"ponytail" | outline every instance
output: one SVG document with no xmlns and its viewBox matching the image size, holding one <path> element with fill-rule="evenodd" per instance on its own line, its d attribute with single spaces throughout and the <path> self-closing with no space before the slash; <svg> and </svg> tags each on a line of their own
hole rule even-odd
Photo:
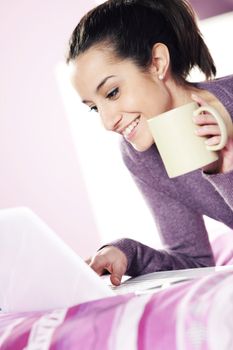
<svg viewBox="0 0 233 350">
<path fill-rule="evenodd" d="M 141 69 L 145 70 L 150 66 L 152 49 L 155 43 L 164 43 L 168 48 L 170 55 L 172 73 L 176 79 L 185 80 L 193 67 L 197 66 L 204 74 L 208 80 L 217 73 L 214 62 L 198 28 L 196 21 L 195 14 L 187 0 L 109 0 L 98 6 L 85 15 L 75 29 L 71 37 L 69 44 L 69 50 L 67 62 L 74 59 L 79 55 L 94 45 L 104 44 L 111 47 L 119 58 L 127 58 L 133 60 Z"/>
<path fill-rule="evenodd" d="M 176 48 L 171 49 L 175 53 L 172 60 L 173 68 L 174 72 L 180 73 L 184 79 L 195 65 L 204 73 L 207 79 L 208 79 L 216 75 L 216 68 L 208 48 L 205 43 L 196 21 L 196 16 L 188 1 L 184 0 L 183 1 L 177 0 L 165 0 L 161 1 L 148 1 L 154 4 L 156 10 L 156 3 L 164 4 L 160 8 L 161 12 L 169 23 L 169 26 L 174 32 L 176 43 Z M 171 41 L 171 47 L 174 45 Z"/>
</svg>

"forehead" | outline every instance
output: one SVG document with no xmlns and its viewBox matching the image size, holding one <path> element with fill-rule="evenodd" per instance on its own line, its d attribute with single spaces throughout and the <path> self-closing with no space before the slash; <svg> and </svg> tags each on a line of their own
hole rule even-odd
<svg viewBox="0 0 233 350">
<path fill-rule="evenodd" d="M 118 58 L 109 50 L 97 48 L 92 48 L 79 55 L 71 64 L 71 76 L 72 82 L 75 87 L 78 91 L 83 90 L 86 85 L 93 86 L 97 87 L 100 81 L 106 76 L 110 75 L 114 75 L 120 72 L 124 67 L 124 62 Z"/>
<path fill-rule="evenodd" d="M 122 59 L 115 55 L 111 48 L 99 47 L 93 47 L 78 56 L 76 60 L 71 63 L 72 67 L 72 71 L 71 76 L 72 83 L 82 99 L 91 99 L 91 98 L 100 82 L 108 76 L 112 76 L 112 75 L 121 80 L 134 80 L 141 76 L 141 71 L 131 59 Z"/>
</svg>

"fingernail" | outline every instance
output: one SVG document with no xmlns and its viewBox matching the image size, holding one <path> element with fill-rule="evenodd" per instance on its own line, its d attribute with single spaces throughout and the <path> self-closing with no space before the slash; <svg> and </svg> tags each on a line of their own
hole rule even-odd
<svg viewBox="0 0 233 350">
<path fill-rule="evenodd" d="M 205 144 L 210 145 L 211 145 L 211 141 L 212 140 L 208 139 L 206 141 L 205 139 Z"/>
<path fill-rule="evenodd" d="M 119 278 L 118 277 L 114 277 L 114 279 L 115 283 L 120 284 L 121 282 Z"/>
</svg>

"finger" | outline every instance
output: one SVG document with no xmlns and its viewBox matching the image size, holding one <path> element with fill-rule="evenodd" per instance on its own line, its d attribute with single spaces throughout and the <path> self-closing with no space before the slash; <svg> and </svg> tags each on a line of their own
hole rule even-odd
<svg viewBox="0 0 233 350">
<path fill-rule="evenodd" d="M 121 284 L 121 282 L 122 276 L 121 276 L 118 274 L 112 273 L 110 276 L 110 280 L 112 284 L 117 286 Z"/>
<path fill-rule="evenodd" d="M 208 138 L 205 142 L 208 146 L 217 145 L 220 143 L 221 139 L 221 137 L 219 136 L 213 136 L 215 137 Z"/>
<path fill-rule="evenodd" d="M 85 262 L 85 263 L 89 265 L 92 259 L 92 257 L 90 257 L 86 259 Z"/>
<path fill-rule="evenodd" d="M 201 106 L 206 106 L 207 104 L 207 102 L 198 95 L 194 94 L 191 95 L 192 100 L 196 102 Z"/>
<path fill-rule="evenodd" d="M 106 263 L 106 259 L 104 257 L 100 256 L 95 256 L 91 261 L 89 265 L 98 275 L 102 275 L 107 268 L 106 265 L 107 265 Z"/>
<path fill-rule="evenodd" d="M 195 130 L 195 133 L 199 136 L 217 136 L 221 135 L 220 129 L 218 125 L 204 125 Z"/>
<path fill-rule="evenodd" d="M 110 278 L 112 284 L 116 285 L 120 285 L 122 278 L 122 277 L 125 273 L 126 272 L 126 268 L 125 264 L 124 264 L 120 261 L 116 261 L 112 266 L 112 272 Z"/>
<path fill-rule="evenodd" d="M 216 119 L 211 115 L 209 114 L 200 114 L 198 115 L 193 117 L 193 120 L 196 124 L 201 125 L 207 125 L 205 124 L 209 125 L 213 124 L 216 125 L 217 123 Z"/>
</svg>

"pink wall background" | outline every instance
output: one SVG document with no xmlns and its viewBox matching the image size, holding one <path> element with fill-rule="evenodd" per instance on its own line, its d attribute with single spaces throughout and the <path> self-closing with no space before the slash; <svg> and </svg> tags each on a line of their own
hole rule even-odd
<svg viewBox="0 0 233 350">
<path fill-rule="evenodd" d="M 28 206 L 43 219 L 76 251 L 83 257 L 93 253 L 100 244 L 100 237 L 94 221 L 91 208 L 74 145 L 55 76 L 55 67 L 58 62 L 63 61 L 68 38 L 81 16 L 96 4 L 94 0 L 71 0 L 67 2 L 60 0 L 41 1 L 37 0 L 23 0 L 19 2 L 11 0 L 1 0 L 0 25 L 0 154 L 0 208 L 20 206 Z M 198 0 L 192 0 L 194 7 Z M 233 0 L 225 0 L 231 5 Z"/>
<path fill-rule="evenodd" d="M 68 38 L 81 16 L 94 5 L 94 1 L 71 0 L 67 2 L 60 0 L 41 1 L 37 0 L 22 0 L 18 2 L 11 0 L 1 0 L 0 31 L 1 54 L 0 59 L 0 185 L 0 208 L 20 206 L 28 206 L 43 219 L 75 250 L 83 257 L 93 253 L 99 245 L 99 238 L 76 153 L 73 143 L 55 76 L 55 67 L 58 62 L 63 61 Z"/>
</svg>

